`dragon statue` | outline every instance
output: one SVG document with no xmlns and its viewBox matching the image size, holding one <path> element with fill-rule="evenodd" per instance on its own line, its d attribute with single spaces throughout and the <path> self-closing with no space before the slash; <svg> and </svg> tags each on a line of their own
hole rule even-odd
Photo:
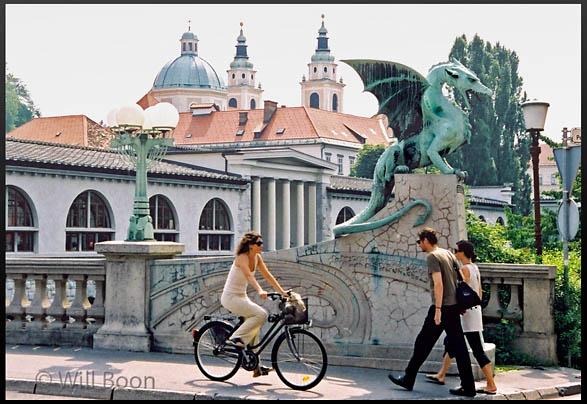
<svg viewBox="0 0 587 404">
<path fill-rule="evenodd" d="M 392 194 L 395 173 L 407 173 L 414 169 L 433 165 L 444 174 L 455 174 L 463 180 L 466 176 L 466 172 L 451 167 L 444 158 L 470 140 L 471 130 L 467 112 L 470 108 L 469 97 L 474 94 L 492 95 L 492 91 L 482 84 L 476 75 L 457 60 L 440 63 L 431 67 L 426 78 L 410 68 L 395 62 L 372 60 L 342 60 L 359 74 L 367 91 L 375 95 L 379 103 L 378 115 L 382 113 L 387 116 L 389 125 L 399 141 L 387 148 L 376 163 L 370 200 L 367 207 L 353 218 L 334 227 L 335 236 L 375 229 L 399 219 L 408 210 L 417 205 L 426 206 L 426 213 L 420 217 L 414 226 L 422 224 L 430 212 L 430 206 L 426 200 L 413 200 L 401 210 L 386 218 L 372 222 L 368 221 L 386 205 Z M 445 96 L 442 91 L 445 84 L 453 88 L 464 97 L 465 110 Z"/>
</svg>

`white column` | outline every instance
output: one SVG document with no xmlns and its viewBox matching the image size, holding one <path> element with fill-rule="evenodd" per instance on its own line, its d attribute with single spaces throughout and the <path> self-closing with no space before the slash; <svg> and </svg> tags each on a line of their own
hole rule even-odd
<svg viewBox="0 0 587 404">
<path fill-rule="evenodd" d="M 256 231 L 260 233 L 261 231 L 261 179 L 258 177 L 253 178 L 252 191 L 252 230 Z"/>
<path fill-rule="evenodd" d="M 296 246 L 304 246 L 304 183 L 301 181 L 296 181 L 296 213 L 297 211 L 296 220 Z"/>
<path fill-rule="evenodd" d="M 268 192 L 267 199 L 268 197 L 267 235 L 264 235 L 264 240 L 267 251 L 271 251 L 276 250 L 276 182 L 274 178 L 269 178 L 267 181 L 268 188 Z"/>
<path fill-rule="evenodd" d="M 308 245 L 316 244 L 317 240 L 316 234 L 317 222 L 317 213 L 318 215 L 317 206 L 316 183 L 311 181 L 308 185 L 308 200 L 309 204 L 308 209 Z"/>
<path fill-rule="evenodd" d="M 290 180 L 283 180 L 282 185 L 282 207 L 281 216 L 282 214 L 281 222 L 282 240 L 282 244 L 281 248 L 286 249 L 290 248 L 290 233 L 291 229 L 290 220 L 291 213 L 290 204 Z"/>
</svg>

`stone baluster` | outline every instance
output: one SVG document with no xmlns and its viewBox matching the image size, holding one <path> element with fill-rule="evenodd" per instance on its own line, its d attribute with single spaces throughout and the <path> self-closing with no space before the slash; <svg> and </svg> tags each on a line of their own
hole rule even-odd
<svg viewBox="0 0 587 404">
<path fill-rule="evenodd" d="M 14 296 L 10 304 L 6 308 L 5 314 L 7 319 L 6 328 L 15 329 L 20 329 L 24 327 L 25 317 L 25 308 L 29 306 L 30 302 L 26 295 L 25 285 L 27 277 L 27 274 L 15 274 L 11 276 L 14 282 Z"/>
<path fill-rule="evenodd" d="M 499 283 L 495 282 L 499 280 L 490 280 L 490 296 L 489 301 L 487 305 L 483 311 L 484 316 L 491 318 L 500 318 L 503 316 L 499 310 L 501 310 L 501 306 L 499 300 L 499 296 L 498 289 Z"/>
<path fill-rule="evenodd" d="M 507 312 L 504 314 L 504 318 L 511 319 L 521 319 L 523 314 L 519 301 L 519 291 L 522 286 L 522 281 L 519 279 L 511 280 L 511 279 L 507 281 L 511 286 L 510 300 L 507 308 Z"/>
<path fill-rule="evenodd" d="M 47 295 L 47 275 L 41 274 L 36 274 L 28 276 L 29 279 L 33 279 L 35 283 L 35 290 L 33 299 L 30 304 L 26 309 L 26 315 L 33 317 L 29 319 L 30 323 L 26 323 L 26 327 L 31 329 L 38 330 L 45 328 L 46 323 L 45 318 L 46 314 L 46 310 L 50 305 Z"/>
<path fill-rule="evenodd" d="M 98 329 L 104 324 L 105 308 L 104 304 L 105 290 L 105 281 L 103 276 L 97 276 L 89 275 L 87 280 L 94 280 L 96 287 L 96 291 L 95 298 L 90 308 L 87 309 L 87 317 L 95 320 L 89 323 L 88 324 L 88 329 L 93 331 Z"/>
<path fill-rule="evenodd" d="M 67 293 L 66 289 L 67 285 L 66 275 L 56 275 L 49 278 L 55 282 L 55 292 L 52 303 L 46 310 L 47 317 L 51 317 L 53 320 L 47 322 L 47 329 L 61 329 L 65 327 L 66 314 L 65 311 L 68 306 L 69 308 L 71 304 L 67 299 Z"/>
<path fill-rule="evenodd" d="M 68 328 L 75 329 L 83 329 L 87 328 L 86 317 L 86 311 L 91 305 L 87 297 L 87 275 L 70 275 L 69 280 L 75 281 L 76 286 L 75 295 L 70 307 L 66 309 L 67 315 L 75 320 L 75 322 L 69 323 L 65 326 Z"/>
</svg>

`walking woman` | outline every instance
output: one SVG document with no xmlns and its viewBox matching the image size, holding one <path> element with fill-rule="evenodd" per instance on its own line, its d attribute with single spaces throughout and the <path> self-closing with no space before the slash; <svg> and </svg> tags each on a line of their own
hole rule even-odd
<svg viewBox="0 0 587 404">
<path fill-rule="evenodd" d="M 251 285 L 262 299 L 267 299 L 268 294 L 261 287 L 255 278 L 254 273 L 257 268 L 268 282 L 281 294 L 285 296 L 286 292 L 269 271 L 261 257 L 261 252 L 263 244 L 262 236 L 258 232 L 251 231 L 246 233 L 240 242 L 236 250 L 236 257 L 230 269 L 221 298 L 221 305 L 236 315 L 246 317 L 244 322 L 226 343 L 243 349 L 247 345 L 256 345 L 259 341 L 259 333 L 268 316 L 267 311 L 260 306 L 250 300 L 246 293 L 248 285 Z M 258 368 L 254 370 L 253 377 L 264 376 L 274 369 L 261 366 L 260 362 Z"/>
<path fill-rule="evenodd" d="M 496 394 L 497 388 L 493 376 L 491 363 L 484 351 L 483 346 L 482 330 L 483 331 L 481 306 L 476 306 L 466 311 L 461 317 L 462 328 L 475 357 L 485 376 L 486 380 L 486 387 L 477 390 L 478 393 L 483 393 L 492 395 Z M 473 244 L 468 241 L 462 240 L 457 243 L 457 247 L 454 251 L 456 257 L 462 264 L 460 271 L 464 281 L 474 290 L 478 292 L 479 297 L 482 298 L 482 289 L 479 270 L 476 264 L 472 262 L 476 257 Z M 438 373 L 434 375 L 425 375 L 428 381 L 439 384 L 444 384 L 446 375 L 452 360 L 451 352 L 447 350 L 444 355 L 442 367 Z"/>
</svg>

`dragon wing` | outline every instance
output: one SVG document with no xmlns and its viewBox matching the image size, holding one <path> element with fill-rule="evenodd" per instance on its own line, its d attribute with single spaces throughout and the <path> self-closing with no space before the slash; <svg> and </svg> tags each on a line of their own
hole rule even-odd
<svg viewBox="0 0 587 404">
<path fill-rule="evenodd" d="M 426 78 L 409 67 L 394 62 L 375 60 L 341 60 L 352 67 L 360 76 L 363 82 L 365 90 L 375 95 L 379 103 L 378 114 L 383 113 L 388 117 L 388 124 L 394 132 L 394 136 L 400 141 L 411 137 L 421 132 L 423 125 L 421 104 L 422 94 L 430 85 Z"/>
</svg>

